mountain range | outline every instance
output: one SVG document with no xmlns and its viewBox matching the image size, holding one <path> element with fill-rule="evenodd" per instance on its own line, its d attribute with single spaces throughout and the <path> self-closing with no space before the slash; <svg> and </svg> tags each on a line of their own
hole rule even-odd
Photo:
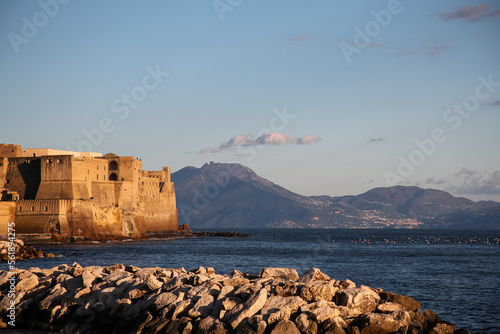
<svg viewBox="0 0 500 334">
<path fill-rule="evenodd" d="M 172 174 L 172 180 L 175 185 L 180 224 L 186 223 L 195 228 L 207 227 L 218 228 L 447 228 L 500 229 L 500 203 L 489 201 L 476 202 L 462 197 L 456 197 L 444 191 L 433 189 L 424 189 L 414 186 L 399 186 L 375 188 L 357 196 L 303 196 L 290 191 L 259 176 L 249 168 L 239 164 L 211 163 L 199 167 L 186 167 Z"/>
</svg>

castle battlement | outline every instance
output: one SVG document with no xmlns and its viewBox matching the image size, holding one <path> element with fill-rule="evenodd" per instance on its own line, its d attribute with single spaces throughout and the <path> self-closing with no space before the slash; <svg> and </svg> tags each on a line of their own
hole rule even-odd
<svg viewBox="0 0 500 334">
<path fill-rule="evenodd" d="M 66 214 L 68 209 L 72 207 L 74 200 L 64 199 L 45 199 L 41 200 L 20 200 L 16 201 L 16 215 L 43 215 Z"/>
<path fill-rule="evenodd" d="M 161 171 L 142 171 L 142 161 L 130 156 L 119 156 L 111 153 L 104 155 L 93 152 L 77 152 L 46 149 L 22 149 L 20 145 L 0 144 L 0 233 L 4 231 L 4 226 L 12 217 L 12 204 L 5 204 L 15 202 L 15 214 L 16 230 L 20 233 L 47 233 L 47 228 L 56 233 L 65 233 L 73 235 L 100 235 L 100 227 L 106 230 L 105 235 L 109 237 L 109 229 L 124 231 L 127 237 L 148 232 L 177 230 L 177 213 L 174 186 L 170 179 L 170 167 L 163 167 Z"/>
</svg>

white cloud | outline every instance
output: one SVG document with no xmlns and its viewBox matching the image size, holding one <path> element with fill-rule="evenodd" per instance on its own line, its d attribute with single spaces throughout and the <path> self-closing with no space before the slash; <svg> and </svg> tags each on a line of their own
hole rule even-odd
<svg viewBox="0 0 500 334">
<path fill-rule="evenodd" d="M 441 185 L 446 183 L 446 181 L 441 179 L 437 179 L 434 177 L 430 177 L 426 179 L 425 184 L 436 185 Z"/>
<path fill-rule="evenodd" d="M 450 185 L 448 189 L 459 194 L 489 195 L 496 195 L 500 194 L 500 169 L 492 172 L 482 172 L 474 171 L 463 168 L 454 176 L 459 179 L 458 185 Z"/>
<path fill-rule="evenodd" d="M 277 132 L 273 132 L 264 134 L 256 138 L 249 134 L 240 134 L 233 137 L 226 142 L 221 143 L 218 147 L 207 147 L 202 149 L 198 152 L 199 154 L 206 153 L 216 153 L 227 150 L 231 150 L 240 147 L 244 147 L 262 145 L 289 145 L 291 144 L 308 145 L 321 141 L 321 138 L 315 135 L 307 135 L 301 138 L 292 136 L 288 134 Z"/>
<path fill-rule="evenodd" d="M 315 135 L 308 135 L 304 137 L 299 139 L 299 144 L 306 145 L 315 143 L 321 141 L 321 138 Z"/>
</svg>

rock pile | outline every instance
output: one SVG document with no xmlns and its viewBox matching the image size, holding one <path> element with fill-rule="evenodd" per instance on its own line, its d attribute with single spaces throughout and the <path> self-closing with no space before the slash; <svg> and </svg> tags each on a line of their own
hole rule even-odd
<svg viewBox="0 0 500 334">
<path fill-rule="evenodd" d="M 62 331 L 71 333 L 91 331 L 101 333 L 268 333 L 274 334 L 295 333 L 373 334 L 384 333 L 427 333 L 436 334 L 467 333 L 446 322 L 441 321 L 435 313 L 427 310 L 421 312 L 419 303 L 409 297 L 365 286 L 358 286 L 350 280 L 341 281 L 332 279 L 315 267 L 299 277 L 295 269 L 279 268 L 264 268 L 257 277 L 234 270 L 232 276 L 216 274 L 213 269 L 200 267 L 188 272 L 184 269 L 142 268 L 118 264 L 110 267 L 89 266 L 85 268 L 76 263 L 71 266 L 63 265 L 50 269 L 16 270 L 15 315 L 16 329 L 25 328 Z M 9 272 L 1 271 L 0 276 L 0 312 L 1 324 L 5 327 L 10 320 L 8 312 L 10 301 L 7 293 L 11 285 Z"/>
<path fill-rule="evenodd" d="M 46 253 L 39 249 L 37 249 L 30 245 L 25 245 L 21 239 L 15 239 L 13 243 L 15 247 L 15 255 L 14 259 L 9 259 L 9 245 L 13 244 L 6 241 L 0 241 L 0 259 L 3 261 L 14 260 L 16 261 L 30 259 L 44 257 L 54 257 L 54 254 L 50 253 Z"/>
<path fill-rule="evenodd" d="M 233 232 L 194 232 L 194 235 L 198 237 L 234 237 L 232 238 L 239 237 L 251 237 L 251 235 L 243 233 Z"/>
</svg>

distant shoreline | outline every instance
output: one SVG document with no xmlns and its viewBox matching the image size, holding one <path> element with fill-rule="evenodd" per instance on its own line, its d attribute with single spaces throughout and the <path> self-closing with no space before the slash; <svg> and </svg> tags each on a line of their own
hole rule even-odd
<svg viewBox="0 0 500 334">
<path fill-rule="evenodd" d="M 71 236 L 65 237 L 66 241 L 62 238 L 57 241 L 53 239 L 51 234 L 17 234 L 17 238 L 24 241 L 24 243 L 32 245 L 57 244 L 71 244 L 102 243 L 113 241 L 117 242 L 124 241 L 135 241 L 139 242 L 142 241 L 167 239 L 184 238 L 209 237 L 251 237 L 251 234 L 242 233 L 231 231 L 220 231 L 212 232 L 206 231 L 200 232 L 188 230 L 189 231 L 183 231 L 153 232 L 147 233 L 145 237 L 141 239 L 114 238 L 94 240 L 86 237 L 76 236 Z M 5 236 L 0 235 L 0 240 L 3 240 Z"/>
</svg>

